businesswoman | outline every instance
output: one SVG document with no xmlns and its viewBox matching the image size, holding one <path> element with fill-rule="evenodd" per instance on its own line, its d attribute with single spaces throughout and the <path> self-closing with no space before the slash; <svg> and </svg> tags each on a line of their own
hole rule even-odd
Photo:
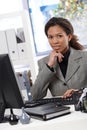
<svg viewBox="0 0 87 130">
<path fill-rule="evenodd" d="M 46 23 L 45 28 L 45 33 L 48 39 L 48 41 L 50 45 L 52 48 L 52 50 L 49 55 L 43 58 L 38 61 L 39 71 L 35 82 L 33 86 L 32 85 L 32 90 L 33 100 L 40 99 L 46 96 L 47 92 L 48 88 L 53 96 L 61 96 L 67 97 L 71 96 L 72 93 L 77 90 L 83 88 L 87 86 L 87 50 L 86 52 L 84 48 L 78 41 L 78 39 L 76 35 L 74 35 L 74 30 L 72 25 L 67 19 L 60 17 L 53 17 Z"/>
</svg>

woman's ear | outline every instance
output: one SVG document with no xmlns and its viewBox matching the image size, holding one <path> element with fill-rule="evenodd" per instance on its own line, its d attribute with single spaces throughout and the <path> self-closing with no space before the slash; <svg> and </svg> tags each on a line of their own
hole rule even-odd
<svg viewBox="0 0 87 130">
<path fill-rule="evenodd" d="M 70 33 L 68 36 L 68 40 L 69 42 L 72 38 L 72 35 Z"/>
</svg>

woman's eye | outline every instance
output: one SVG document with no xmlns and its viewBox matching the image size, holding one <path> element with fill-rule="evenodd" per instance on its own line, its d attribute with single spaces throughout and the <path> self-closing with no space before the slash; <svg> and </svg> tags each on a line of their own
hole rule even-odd
<svg viewBox="0 0 87 130">
<path fill-rule="evenodd" d="M 48 39 L 52 39 L 54 37 L 52 36 L 48 36 Z"/>
<path fill-rule="evenodd" d="M 51 39 L 57 38 L 57 39 L 62 37 L 62 35 L 57 35 L 55 36 L 48 36 L 48 39 L 53 40 Z"/>
<path fill-rule="evenodd" d="M 61 35 L 56 36 L 59 38 L 60 38 L 63 36 Z"/>
</svg>

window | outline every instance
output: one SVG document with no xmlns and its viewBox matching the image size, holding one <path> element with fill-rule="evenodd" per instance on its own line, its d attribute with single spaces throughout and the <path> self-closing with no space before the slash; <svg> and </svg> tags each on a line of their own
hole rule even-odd
<svg viewBox="0 0 87 130">
<path fill-rule="evenodd" d="M 79 38 L 79 42 L 85 46 L 87 45 L 87 24 L 86 20 L 87 14 L 87 0 L 55 0 L 38 0 L 38 3 L 37 0 L 28 0 L 28 4 L 29 10 L 31 21 L 33 34 L 35 50 L 36 50 L 36 55 L 41 55 L 46 54 L 50 52 L 51 48 L 48 43 L 47 39 L 44 32 L 44 26 L 47 21 L 53 16 L 58 16 L 64 17 L 70 20 L 74 28 L 75 32 L 75 33 L 78 37 Z"/>
</svg>

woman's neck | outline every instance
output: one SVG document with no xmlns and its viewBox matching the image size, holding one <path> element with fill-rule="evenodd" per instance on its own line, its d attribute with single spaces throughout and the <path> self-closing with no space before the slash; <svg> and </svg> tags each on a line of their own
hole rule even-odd
<svg viewBox="0 0 87 130">
<path fill-rule="evenodd" d="M 62 54 L 64 54 L 69 50 L 69 46 L 68 46 L 63 50 Z"/>
</svg>

